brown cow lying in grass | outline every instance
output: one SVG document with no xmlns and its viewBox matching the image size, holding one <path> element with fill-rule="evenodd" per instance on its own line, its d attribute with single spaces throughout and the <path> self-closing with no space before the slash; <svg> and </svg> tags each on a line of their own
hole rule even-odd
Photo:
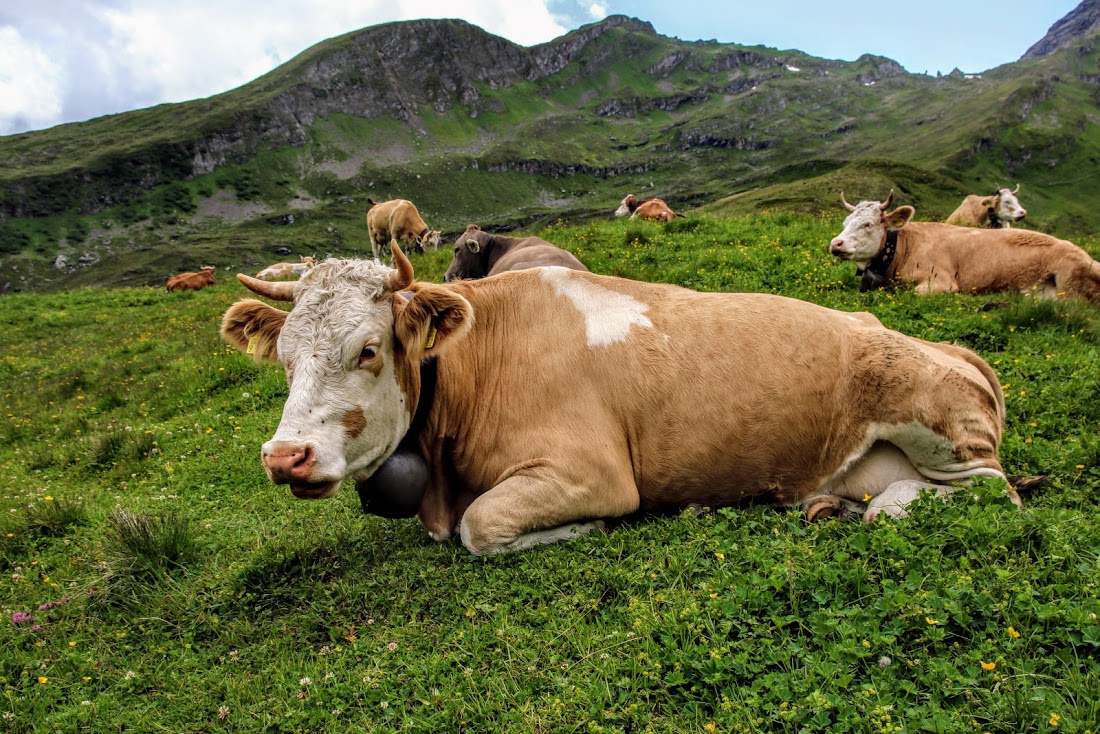
<svg viewBox="0 0 1100 734">
<path fill-rule="evenodd" d="M 1044 298 L 1069 297 L 1095 303 L 1100 302 L 1100 264 L 1081 248 L 1068 241 L 1038 232 L 1015 229 L 978 229 L 931 222 L 912 222 L 915 208 L 906 205 L 887 212 L 893 200 L 893 191 L 884 202 L 862 201 L 857 205 L 848 204 L 841 192 L 841 200 L 851 213 L 844 221 L 844 229 L 830 244 L 830 253 L 840 259 L 854 262 L 863 274 L 862 290 L 870 290 L 894 281 L 913 285 L 918 293 L 960 292 L 965 293 L 1019 292 Z"/>
<path fill-rule="evenodd" d="M 665 201 L 655 198 L 640 200 L 633 195 L 628 195 L 622 201 L 619 207 L 615 212 L 615 217 L 621 217 L 629 214 L 632 219 L 645 219 L 663 222 L 671 221 L 677 217 Z"/>
<path fill-rule="evenodd" d="M 589 270 L 573 254 L 539 237 L 531 236 L 522 238 L 491 234 L 480 229 L 477 225 L 471 224 L 455 241 L 453 260 L 445 275 L 445 282 L 461 279 L 470 280 L 513 270 L 520 270 L 536 267 L 559 266 L 577 270 Z"/>
<path fill-rule="evenodd" d="M 267 476 L 303 500 L 331 497 L 346 479 L 354 479 L 362 496 L 397 495 L 438 542 L 456 536 L 474 554 L 508 552 L 572 537 L 596 526 L 595 521 L 645 510 L 731 505 L 755 499 L 804 509 L 811 520 L 837 513 L 847 501 L 871 501 L 869 512 L 902 513 L 916 481 L 948 493 L 951 482 L 986 476 L 1007 482 L 998 458 L 1006 407 L 997 375 L 980 357 L 965 348 L 915 339 L 883 327 L 872 314 L 848 313 L 770 294 L 708 293 L 555 267 L 535 268 L 448 284 L 415 281 L 411 264 L 394 243 L 395 271 L 374 260 L 326 260 L 295 282 L 270 283 L 238 275 L 255 293 L 294 303 L 289 313 L 254 299 L 240 300 L 222 317 L 222 336 L 258 361 L 281 362 L 288 373 L 289 392 L 278 428 L 261 450 Z M 421 466 L 414 481 L 388 469 L 397 457 Z"/>
<path fill-rule="evenodd" d="M 182 290 L 193 290 L 197 291 L 215 283 L 214 273 L 215 269 L 213 266 L 205 266 L 198 272 L 186 272 L 169 278 L 166 285 L 166 289 L 170 292 Z"/>
<path fill-rule="evenodd" d="M 437 249 L 440 241 L 440 233 L 430 228 L 423 220 L 414 204 L 408 200 L 398 199 L 377 203 L 368 198 L 371 207 L 366 216 L 366 220 L 374 258 L 379 258 L 392 239 L 404 244 L 406 249 L 422 253 L 427 249 Z"/>
</svg>

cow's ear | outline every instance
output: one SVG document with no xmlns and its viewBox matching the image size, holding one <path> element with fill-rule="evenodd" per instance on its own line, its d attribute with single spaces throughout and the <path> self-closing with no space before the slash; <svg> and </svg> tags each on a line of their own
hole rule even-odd
<svg viewBox="0 0 1100 734">
<path fill-rule="evenodd" d="M 224 339 L 241 351 L 252 356 L 258 362 L 278 362 L 277 344 L 279 335 L 287 316 L 286 312 L 254 299 L 244 299 L 232 305 L 222 318 L 221 333 Z"/>
<path fill-rule="evenodd" d="M 396 337 L 410 357 L 416 360 L 440 355 L 463 337 L 472 325 L 474 316 L 472 306 L 465 298 L 444 287 L 428 283 L 415 283 L 410 290 L 412 295 L 408 300 L 403 294 L 395 295 L 393 302 Z"/>
<path fill-rule="evenodd" d="M 473 253 L 478 253 L 480 250 L 480 244 L 478 240 L 473 238 L 469 238 L 471 239 L 467 239 L 465 243 L 468 249 Z"/>
<path fill-rule="evenodd" d="M 883 215 L 886 224 L 888 228 L 898 229 L 906 225 L 915 214 L 915 209 L 911 206 L 907 205 L 903 205 L 892 211 Z"/>
</svg>

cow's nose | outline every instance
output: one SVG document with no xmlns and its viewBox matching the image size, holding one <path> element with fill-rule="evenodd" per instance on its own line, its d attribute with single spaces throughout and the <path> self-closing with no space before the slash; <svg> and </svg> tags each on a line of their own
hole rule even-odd
<svg viewBox="0 0 1100 734">
<path fill-rule="evenodd" d="M 835 255 L 836 254 L 844 252 L 844 242 L 841 238 L 837 238 L 832 240 L 830 244 L 830 253 Z"/>
<path fill-rule="evenodd" d="M 308 445 L 302 446 L 280 446 L 263 452 L 262 461 L 270 476 L 272 481 L 277 484 L 285 484 L 295 481 L 310 481 L 314 460 L 313 449 Z"/>
<path fill-rule="evenodd" d="M 1025 210 L 1021 210 L 1017 217 L 1017 221 L 1018 220 L 1024 219 L 1027 215 L 1027 211 Z"/>
</svg>

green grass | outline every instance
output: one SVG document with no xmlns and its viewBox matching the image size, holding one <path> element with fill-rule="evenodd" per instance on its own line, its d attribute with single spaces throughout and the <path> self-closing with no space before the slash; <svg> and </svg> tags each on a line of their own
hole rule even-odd
<svg viewBox="0 0 1100 734">
<path fill-rule="evenodd" d="M 216 333 L 221 312 L 246 292 L 226 274 L 203 292 L 176 294 L 145 287 L 8 295 L 0 312 L 0 471 L 6 479 L 0 493 L 0 731 L 339 731 L 1096 732 L 1100 714 L 1100 525 L 1095 508 L 1100 488 L 1100 311 L 1082 304 L 1033 302 L 1017 296 L 917 296 L 906 290 L 860 294 L 852 267 L 830 260 L 825 248 L 841 218 L 775 212 L 753 217 L 694 216 L 665 226 L 625 221 L 553 224 L 538 231 L 600 272 L 709 290 L 776 292 L 847 310 L 871 310 L 888 326 L 922 338 L 958 341 L 979 351 L 998 371 L 1009 402 L 1002 461 L 1012 476 L 1046 475 L 1018 513 L 988 485 L 944 503 L 922 500 L 906 522 L 806 524 L 799 513 L 758 506 L 645 518 L 567 543 L 503 557 L 473 558 L 458 543 L 434 544 L 415 521 L 364 517 L 350 488 L 325 503 L 299 502 L 264 478 L 258 451 L 278 422 L 286 389 L 281 369 L 258 366 L 222 343 Z M 447 248 L 413 259 L 419 277 L 439 282 L 450 258 Z M 1100 255 L 1100 240 L 1081 242 Z"/>
</svg>

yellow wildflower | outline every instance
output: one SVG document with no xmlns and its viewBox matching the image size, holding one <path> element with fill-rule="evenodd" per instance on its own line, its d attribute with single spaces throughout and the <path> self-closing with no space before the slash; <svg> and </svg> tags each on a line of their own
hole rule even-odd
<svg viewBox="0 0 1100 734">
<path fill-rule="evenodd" d="M 870 502 L 872 498 L 873 497 L 869 494 L 865 494 L 863 497 L 863 502 Z"/>
<path fill-rule="evenodd" d="M 36 681 L 40 684 L 44 684 L 48 682 L 48 677 L 44 676 L 39 676 Z"/>
<path fill-rule="evenodd" d="M 936 625 L 939 623 L 938 620 L 934 619 L 930 617 L 926 616 L 925 621 L 930 625 Z"/>
<path fill-rule="evenodd" d="M 987 671 L 993 671 L 996 667 L 996 663 L 992 662 L 986 662 L 980 660 L 981 667 Z"/>
<path fill-rule="evenodd" d="M 1014 638 L 1020 638 L 1020 632 L 1016 631 L 1014 627 L 1010 626 L 1007 631 L 1010 636 Z"/>
<path fill-rule="evenodd" d="M 1053 727 L 1058 727 L 1060 720 L 1060 715 L 1056 713 L 1052 713 L 1048 723 Z"/>
<path fill-rule="evenodd" d="M 724 559 L 724 553 L 720 552 L 715 552 L 715 557 L 720 560 Z"/>
</svg>

